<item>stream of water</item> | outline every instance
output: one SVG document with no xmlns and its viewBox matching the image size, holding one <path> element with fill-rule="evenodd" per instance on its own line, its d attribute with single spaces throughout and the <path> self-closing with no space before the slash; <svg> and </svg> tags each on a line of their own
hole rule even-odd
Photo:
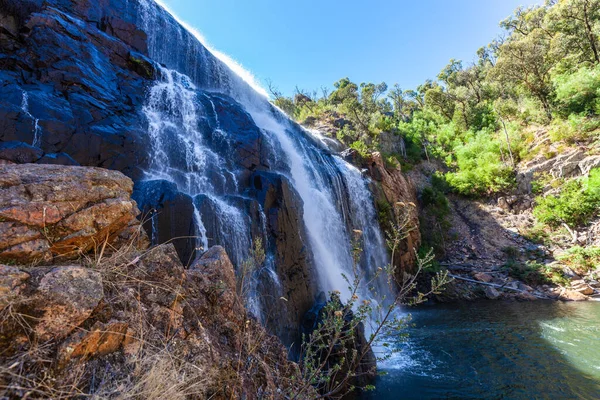
<svg viewBox="0 0 600 400">
<path fill-rule="evenodd" d="M 403 350 L 394 359 L 382 366 L 385 375 L 377 379 L 376 391 L 364 397 L 377 400 L 417 399 L 600 399 L 600 302 L 573 303 L 551 302 L 477 302 L 423 307 L 412 311 L 414 327 L 409 328 L 409 341 L 395 344 Z"/>
</svg>

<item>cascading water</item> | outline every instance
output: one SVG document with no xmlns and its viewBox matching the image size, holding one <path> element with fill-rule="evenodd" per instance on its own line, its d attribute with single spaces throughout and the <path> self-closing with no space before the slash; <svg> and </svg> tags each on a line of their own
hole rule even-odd
<svg viewBox="0 0 600 400">
<path fill-rule="evenodd" d="M 29 110 L 29 98 L 27 92 L 23 90 L 22 97 L 22 101 L 21 105 L 22 111 L 34 121 L 34 137 L 32 142 L 32 146 L 37 147 L 41 146 L 41 128 L 39 125 L 39 119 L 34 117 Z"/>
<path fill-rule="evenodd" d="M 303 207 L 302 221 L 305 227 L 311 253 L 321 291 L 338 290 L 347 295 L 347 285 L 342 276 L 352 274 L 351 230 L 362 230 L 363 254 L 361 266 L 367 273 L 388 263 L 385 247 L 375 216 L 374 206 L 366 181 L 357 169 L 331 154 L 322 143 L 288 119 L 249 83 L 233 72 L 238 66 L 225 63 L 213 56 L 193 33 L 188 31 L 162 8 L 151 0 L 139 0 L 138 18 L 148 34 L 149 56 L 162 65 L 159 79 L 150 90 L 144 112 L 148 120 L 148 133 L 152 142 L 152 161 L 147 178 L 167 180 L 176 184 L 178 189 L 194 198 L 196 228 L 199 238 L 197 247 L 207 248 L 212 234 L 215 242 L 224 245 L 237 266 L 248 256 L 255 235 L 268 240 L 265 223 L 253 224 L 248 213 L 243 190 L 240 186 L 240 172 L 230 154 L 231 140 L 238 132 L 229 132 L 220 124 L 214 93 L 221 93 L 244 108 L 260 131 L 261 152 L 266 155 L 269 170 L 287 177 L 302 201 Z M 274 254 L 267 254 L 266 276 L 276 290 L 271 296 L 278 296 L 279 281 L 275 271 Z M 250 302 L 257 315 L 260 302 L 255 298 Z M 260 232 L 251 232 L 252 227 L 257 225 Z M 266 219 L 261 208 L 259 215 Z"/>
</svg>

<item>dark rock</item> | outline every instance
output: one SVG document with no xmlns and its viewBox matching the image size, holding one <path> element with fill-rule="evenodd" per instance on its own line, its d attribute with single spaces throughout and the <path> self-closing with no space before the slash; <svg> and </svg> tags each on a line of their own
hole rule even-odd
<svg viewBox="0 0 600 400">
<path fill-rule="evenodd" d="M 267 220 L 268 237 L 272 238 L 269 244 L 270 249 L 276 256 L 276 271 L 279 278 L 283 293 L 279 295 L 273 291 L 274 285 L 269 285 L 268 281 L 262 282 L 261 291 L 268 294 L 264 299 L 284 297 L 286 301 L 264 301 L 263 305 L 266 315 L 270 316 L 267 324 L 282 340 L 287 345 L 299 342 L 298 329 L 300 321 L 312 305 L 312 300 L 315 296 L 316 290 L 315 274 L 309 250 L 306 245 L 307 239 L 304 225 L 301 217 L 303 206 L 299 196 L 284 176 L 268 172 L 256 172 L 251 178 L 253 193 L 264 210 Z"/>
<path fill-rule="evenodd" d="M 153 244 L 161 244 L 172 241 L 182 262 L 187 265 L 194 261 L 196 250 L 196 231 L 194 221 L 194 209 L 193 200 L 190 196 L 179 191 L 174 183 L 162 180 L 144 181 L 136 183 L 132 197 L 137 203 L 142 212 L 141 216 L 143 225 Z"/>
<path fill-rule="evenodd" d="M 41 159 L 43 155 L 42 150 L 22 142 L 14 141 L 0 143 L 0 159 L 20 164 L 33 163 Z"/>
<path fill-rule="evenodd" d="M 80 166 L 72 157 L 65 153 L 55 153 L 53 154 L 46 154 L 36 162 L 39 164 L 60 165 L 71 166 Z"/>
</svg>

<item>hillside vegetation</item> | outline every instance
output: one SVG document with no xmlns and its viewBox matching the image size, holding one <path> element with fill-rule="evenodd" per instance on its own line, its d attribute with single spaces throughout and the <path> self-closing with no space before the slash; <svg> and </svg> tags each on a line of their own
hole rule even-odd
<svg viewBox="0 0 600 400">
<path fill-rule="evenodd" d="M 600 44 L 598 36 L 600 29 L 600 0 L 553 0 L 541 6 L 517 9 L 513 15 L 500 23 L 506 33 L 477 51 L 477 61 L 469 65 L 453 58 L 441 71 L 435 80 L 428 80 L 415 89 L 404 90 L 397 85 L 391 87 L 385 83 L 355 83 L 346 77 L 336 82 L 331 93 L 324 87 L 320 93 L 300 91 L 292 98 L 283 96 L 274 89 L 274 103 L 299 122 L 309 125 L 316 120 L 329 120 L 338 127 L 337 139 L 362 153 L 381 150 L 381 134 L 386 133 L 403 138 L 407 147 L 400 154 L 387 154 L 388 158 L 403 163 L 415 163 L 428 157 L 435 157 L 445 162 L 450 171 L 444 175 L 453 190 L 463 195 L 481 196 L 508 191 L 514 187 L 516 164 L 539 155 L 550 157 L 549 148 L 552 143 L 571 144 L 592 144 L 596 139 L 600 122 Z M 550 141 L 533 149 L 536 127 L 548 127 Z"/>
<path fill-rule="evenodd" d="M 597 219 L 600 209 L 600 171 L 593 169 L 600 166 L 599 134 L 600 130 L 600 0 L 548 0 L 542 5 L 519 8 L 500 24 L 504 33 L 476 52 L 475 61 L 468 64 L 454 58 L 432 79 L 411 90 L 382 83 L 356 83 L 347 78 L 340 79 L 331 90 L 325 87 L 313 92 L 297 90 L 293 97 L 287 97 L 271 86 L 274 104 L 303 125 L 315 128 L 335 138 L 364 158 L 377 151 L 382 154 L 388 166 L 402 166 L 403 171 L 420 168 L 428 160 L 426 185 L 419 188 L 424 247 L 434 247 L 438 255 L 448 257 L 447 241 L 452 217 L 450 196 L 460 202 L 470 199 L 508 209 L 515 215 L 525 213 L 529 222 L 517 227 L 523 238 L 549 247 L 549 252 L 543 249 L 538 270 L 549 271 L 548 260 L 564 260 L 569 251 L 584 255 L 578 258 L 589 263 L 588 253 L 597 254 Z M 546 275 L 562 277 L 564 273 L 552 271 Z M 578 165 L 585 158 L 587 167 Z M 589 249 L 585 255 L 579 247 L 575 246 Z"/>
</svg>

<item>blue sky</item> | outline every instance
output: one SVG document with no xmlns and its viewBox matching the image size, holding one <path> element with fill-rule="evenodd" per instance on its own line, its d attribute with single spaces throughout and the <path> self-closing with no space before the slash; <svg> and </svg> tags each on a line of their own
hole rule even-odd
<svg viewBox="0 0 600 400">
<path fill-rule="evenodd" d="M 398 82 L 404 89 L 414 88 L 428 78 L 434 78 L 452 57 L 469 63 L 474 60 L 476 50 L 501 33 L 498 22 L 511 14 L 518 5 L 540 4 L 541 0 L 292 0 L 162 0 L 178 17 L 197 29 L 213 47 L 229 55 L 252 73 L 264 87 L 269 79 L 285 94 L 292 94 L 296 85 L 302 89 L 313 90 L 325 85 L 330 86 L 339 79 L 347 76 L 355 82 L 386 82 L 391 86 Z"/>
</svg>

